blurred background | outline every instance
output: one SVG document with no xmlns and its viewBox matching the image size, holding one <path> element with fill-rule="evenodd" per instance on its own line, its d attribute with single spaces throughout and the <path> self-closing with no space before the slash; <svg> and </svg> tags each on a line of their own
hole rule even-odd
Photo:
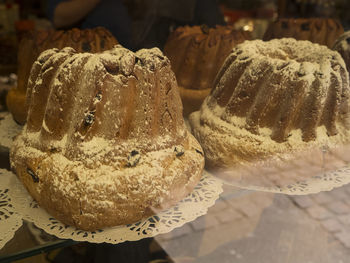
<svg viewBox="0 0 350 263">
<path fill-rule="evenodd" d="M 342 0 L 205 0 L 201 1 L 191 0 L 169 1 L 161 0 L 120 0 L 120 9 L 125 8 L 127 13 L 124 18 L 113 17 L 114 21 L 119 19 L 124 26 L 127 36 L 116 36 L 119 42 L 129 48 L 135 50 L 140 48 L 156 46 L 162 48 L 170 32 L 179 26 L 188 25 L 205 24 L 209 26 L 214 26 L 218 24 L 229 24 L 239 29 L 251 32 L 253 38 L 261 38 L 269 22 L 280 17 L 330 17 L 340 19 L 345 31 L 350 28 L 350 16 L 346 14 L 350 6 L 350 1 Z M 22 35 L 27 31 L 34 29 L 44 29 L 53 28 L 53 12 L 58 3 L 65 1 L 41 0 L 0 0 L 0 74 L 6 74 L 16 71 L 17 51 L 17 46 Z M 56 26 L 56 28 L 63 28 L 78 27 L 84 24 L 84 17 L 72 25 Z M 104 10 L 101 16 L 107 16 L 110 14 Z M 105 20 L 102 25 L 107 27 L 109 20 Z M 96 11 L 96 16 L 101 15 Z M 112 2 L 106 0 L 100 2 Z"/>
</svg>

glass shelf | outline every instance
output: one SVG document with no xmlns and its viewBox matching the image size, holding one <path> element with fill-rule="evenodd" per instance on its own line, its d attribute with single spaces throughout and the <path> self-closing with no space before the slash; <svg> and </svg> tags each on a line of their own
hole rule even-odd
<svg viewBox="0 0 350 263">
<path fill-rule="evenodd" d="M 289 263 L 306 262 L 318 262 L 323 263 L 346 262 L 350 255 L 350 206 L 348 201 L 350 196 L 350 184 L 331 191 L 307 196 L 293 196 L 245 190 L 238 191 L 231 187 L 227 187 L 221 197 L 206 215 L 167 234 L 163 234 L 155 237 L 156 241 L 173 262 L 250 262 L 273 263 L 285 262 Z M 34 231 L 32 226 L 26 222 L 16 233 L 14 238 L 0 251 L 0 262 L 9 262 L 49 251 L 58 248 L 69 246 L 78 243 L 71 240 L 61 240 L 48 235 L 43 232 L 39 234 L 44 242 L 38 240 L 38 228 Z"/>
<path fill-rule="evenodd" d="M 232 188 L 227 188 L 213 207 L 209 209 L 207 214 L 167 234 L 156 236 L 155 239 L 158 243 L 175 263 L 194 262 L 244 262 L 277 263 L 284 262 L 288 263 L 311 262 L 327 263 L 342 262 L 347 262 L 350 257 L 350 193 L 350 184 L 327 192 L 303 196 L 293 196 L 253 191 L 242 191 L 232 194 Z"/>
<path fill-rule="evenodd" d="M 10 262 L 21 259 L 33 256 L 42 253 L 48 252 L 55 249 L 73 245 L 79 243 L 72 240 L 63 240 L 47 234 L 43 231 L 35 227 L 32 223 L 25 222 L 17 231 L 14 236 L 0 251 L 0 262 Z"/>
<path fill-rule="evenodd" d="M 154 240 L 162 248 L 172 261 L 176 263 L 199 262 L 238 262 L 285 263 L 314 262 L 322 263 L 347 262 L 350 254 L 350 185 L 346 185 L 327 192 L 302 196 L 294 196 L 247 190 L 226 186 L 220 198 L 207 214 L 169 233 L 156 236 Z M 70 246 L 79 243 L 71 240 L 61 240 L 38 229 L 30 223 L 25 222 L 15 235 L 0 251 L 0 262 L 10 262 L 50 251 L 59 248 Z M 0 168 L 9 168 L 8 149 L 0 146 Z M 125 243 L 114 246 L 121 248 Z M 130 246 L 135 246 L 133 242 Z"/>
</svg>

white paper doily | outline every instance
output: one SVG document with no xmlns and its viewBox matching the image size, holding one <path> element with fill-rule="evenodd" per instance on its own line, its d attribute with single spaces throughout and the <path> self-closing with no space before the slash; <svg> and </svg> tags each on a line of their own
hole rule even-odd
<svg viewBox="0 0 350 263">
<path fill-rule="evenodd" d="M 175 206 L 167 210 L 161 212 L 142 221 L 133 224 L 115 227 L 91 232 L 87 231 L 79 230 L 73 227 L 65 225 L 52 217 L 33 200 L 24 187 L 14 174 L 6 170 L 0 170 L 0 193 L 7 189 L 6 196 L 6 202 L 3 209 L 12 208 L 19 214 L 14 213 L 10 217 L 22 218 L 33 223 L 38 227 L 42 229 L 49 234 L 53 235 L 63 239 L 72 239 L 78 241 L 86 241 L 94 243 L 101 243 L 103 242 L 115 244 L 127 241 L 134 241 L 168 232 L 207 213 L 208 208 L 212 206 L 219 197 L 222 191 L 222 182 L 205 172 L 204 173 L 199 183 L 195 188 L 193 192 Z M 3 225 L 3 221 L 0 220 L 0 230 L 8 226 Z M 0 249 L 4 244 L 0 240 Z M 8 232 L 13 231 L 12 236 L 17 228 Z"/>
<path fill-rule="evenodd" d="M 312 194 L 324 191 L 329 191 L 337 187 L 350 183 L 350 145 L 344 145 L 333 148 L 324 147 L 309 149 L 308 151 L 297 153 L 282 160 L 277 158 L 258 162 L 243 166 L 235 166 L 228 170 L 222 171 L 211 172 L 211 174 L 221 179 L 228 184 L 245 189 L 294 195 L 301 195 Z"/>
<path fill-rule="evenodd" d="M 332 172 L 328 172 L 321 175 L 316 175 L 311 177 L 307 180 L 297 180 L 296 182 L 285 185 L 279 186 L 278 185 L 270 186 L 259 185 L 259 182 L 254 183 L 250 183 L 238 180 L 236 181 L 232 180 L 228 181 L 224 179 L 223 182 L 224 183 L 237 187 L 250 190 L 269 192 L 276 193 L 280 193 L 290 195 L 305 195 L 318 193 L 324 191 L 330 191 L 333 189 L 344 185 L 350 183 L 350 167 L 346 167 Z M 223 176 L 218 176 L 221 178 Z"/>
<path fill-rule="evenodd" d="M 0 145 L 9 148 L 11 147 L 13 140 L 14 137 L 19 134 L 22 129 L 22 127 L 13 120 L 12 115 L 8 112 L 4 112 L 0 114 Z"/>
<path fill-rule="evenodd" d="M 22 216 L 18 213 L 16 211 L 12 204 L 13 201 L 10 196 L 10 192 L 12 191 L 9 186 L 10 186 L 10 182 L 13 175 L 6 170 L 0 169 L 0 228 L 0 249 L 9 241 L 13 238 L 14 235 L 17 230 L 22 224 Z"/>
</svg>

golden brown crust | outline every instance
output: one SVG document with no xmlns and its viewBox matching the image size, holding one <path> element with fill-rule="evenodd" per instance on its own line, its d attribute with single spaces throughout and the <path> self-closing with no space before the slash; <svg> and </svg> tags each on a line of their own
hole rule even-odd
<svg viewBox="0 0 350 263">
<path fill-rule="evenodd" d="M 30 78 L 27 97 L 29 104 L 27 122 L 22 132 L 16 139 L 11 149 L 10 160 L 13 169 L 39 204 L 64 223 L 88 230 L 135 222 L 151 214 L 153 209 L 167 208 L 180 200 L 191 191 L 199 180 L 204 166 L 204 160 L 201 147 L 191 134 L 187 132 L 182 115 L 182 106 L 174 75 L 170 67 L 170 62 L 158 49 L 142 50 L 134 53 L 117 45 L 114 49 L 99 54 L 77 53 L 71 48 L 45 50 L 34 64 Z"/>
<path fill-rule="evenodd" d="M 7 104 L 11 113 L 16 121 L 21 124 L 25 123 L 27 106 L 25 104 L 23 99 L 26 95 L 27 85 L 32 65 L 42 51 L 52 48 L 56 48 L 60 49 L 67 46 L 74 48 L 77 52 L 90 52 L 94 53 L 110 49 L 110 48 L 119 43 L 108 30 L 101 27 L 96 27 L 98 28 L 81 30 L 75 28 L 66 31 L 60 30 L 42 30 L 29 32 L 25 37 L 23 37 L 19 45 L 18 56 L 18 83 L 7 99 Z"/>
<path fill-rule="evenodd" d="M 112 168 L 108 171 L 115 181 L 108 181 L 111 179 L 105 173 L 106 166 L 102 165 L 92 168 L 81 162 L 70 161 L 59 153 L 52 153 L 42 152 L 30 147 L 30 143 L 17 140 L 15 145 L 11 152 L 11 164 L 14 170 L 29 192 L 38 203 L 56 218 L 66 224 L 75 226 L 80 229 L 89 230 L 94 230 L 106 227 L 127 224 L 136 222 L 161 210 L 171 207 L 191 192 L 200 179 L 204 165 L 203 156 L 197 151 L 202 151 L 200 145 L 189 133 L 187 137 L 182 143 L 184 154 L 176 157 L 175 146 L 161 151 L 146 153 L 136 167 L 123 167 L 119 169 Z M 165 158 L 161 160 L 156 159 L 162 152 Z M 83 180 L 86 175 L 91 181 Z M 124 177 L 130 178 L 129 183 Z"/>
<path fill-rule="evenodd" d="M 184 117 L 193 111 L 198 110 L 200 105 L 205 97 L 204 94 L 208 94 L 207 90 L 212 89 L 212 84 L 215 77 L 225 59 L 233 47 L 247 39 L 249 37 L 243 32 L 234 30 L 231 26 L 216 26 L 216 28 L 209 28 L 205 26 L 194 26 L 192 27 L 187 26 L 177 28 L 169 37 L 164 48 L 164 54 L 169 58 L 174 72 L 176 76 L 179 87 L 183 87 L 180 91 L 184 106 Z M 194 95 L 192 100 L 190 95 Z"/>
<path fill-rule="evenodd" d="M 339 54 L 322 45 L 315 44 L 308 41 L 298 41 L 291 38 L 277 39 L 266 42 L 259 40 L 244 42 L 236 47 L 226 60 L 215 81 L 215 88 L 203 103 L 200 110 L 191 114 L 189 118 L 193 133 L 203 147 L 207 161 L 206 165 L 213 167 L 229 167 L 236 164 L 247 163 L 310 148 L 325 145 L 332 147 L 337 144 L 348 143 L 350 139 L 350 101 L 349 80 L 345 65 Z"/>
</svg>

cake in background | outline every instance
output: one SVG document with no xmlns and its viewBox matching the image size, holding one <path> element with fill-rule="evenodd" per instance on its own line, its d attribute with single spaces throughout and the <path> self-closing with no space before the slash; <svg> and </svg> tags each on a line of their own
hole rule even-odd
<svg viewBox="0 0 350 263">
<path fill-rule="evenodd" d="M 190 122 L 194 134 L 203 147 L 208 168 L 230 168 L 236 165 L 249 163 L 308 149 L 308 147 L 331 146 L 350 142 L 349 122 L 350 118 L 349 105 L 350 101 L 349 86 L 349 79 L 345 64 L 339 53 L 331 50 L 325 46 L 312 43 L 308 41 L 300 41 L 290 38 L 273 40 L 266 42 L 259 40 L 247 41 L 235 47 L 232 53 L 228 56 L 216 78 L 213 90 L 203 103 L 200 110 L 190 115 Z"/>
<path fill-rule="evenodd" d="M 10 90 L 7 96 L 6 102 L 9 110 L 12 114 L 15 121 L 21 124 L 25 123 L 27 111 L 27 107 L 25 101 L 28 80 L 32 65 L 42 51 L 52 48 L 62 48 L 68 46 L 72 47 L 79 52 L 98 52 L 110 49 L 118 43 L 109 31 L 101 27 L 97 27 L 99 28 L 80 30 L 75 28 L 70 30 L 65 31 L 61 30 L 57 31 L 53 30 L 47 30 L 31 31 L 25 36 L 23 36 L 19 45 L 18 56 L 18 86 Z"/>
<path fill-rule="evenodd" d="M 336 39 L 345 31 L 339 21 L 331 18 L 279 18 L 279 19 L 271 23 L 268 28 L 264 35 L 263 39 L 266 41 L 277 38 L 288 38 L 292 37 L 298 40 L 308 40 L 312 42 L 328 46 L 330 48 L 332 48 Z"/>
<path fill-rule="evenodd" d="M 350 31 L 347 31 L 338 38 L 335 43 L 333 47 L 334 50 L 340 53 L 340 54 L 344 60 L 344 61 L 346 65 L 350 76 Z"/>
<path fill-rule="evenodd" d="M 291 37 L 300 40 L 308 40 L 312 42 L 328 46 L 330 48 L 332 48 L 336 39 L 344 32 L 343 26 L 339 19 L 339 1 L 331 0 L 277 0 L 278 19 L 271 23 L 266 32 L 263 39 L 267 41 L 276 38 L 286 38 Z"/>
<path fill-rule="evenodd" d="M 211 91 L 213 81 L 222 64 L 234 46 L 242 42 L 248 38 L 248 33 L 234 30 L 232 26 L 217 26 L 213 29 L 203 25 L 201 26 L 187 26 L 178 28 L 170 35 L 164 48 L 164 54 L 169 58 L 173 70 L 176 76 L 184 108 L 184 116 L 189 115 L 192 111 L 198 110 L 204 99 Z"/>
</svg>

